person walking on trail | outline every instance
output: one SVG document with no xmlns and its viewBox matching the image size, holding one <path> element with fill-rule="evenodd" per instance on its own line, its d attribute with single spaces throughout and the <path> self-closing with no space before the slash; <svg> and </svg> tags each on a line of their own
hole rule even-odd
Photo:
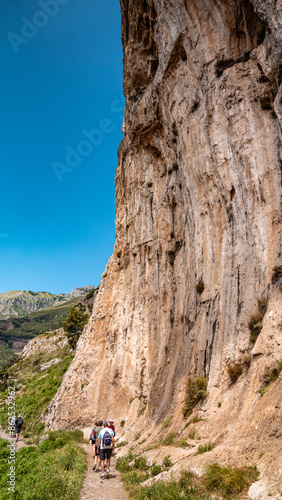
<svg viewBox="0 0 282 500">
<path fill-rule="evenodd" d="M 110 461 L 113 453 L 115 444 L 114 437 L 114 432 L 108 426 L 108 422 L 104 420 L 103 428 L 100 432 L 98 438 L 98 447 L 100 447 L 100 452 L 101 468 L 102 472 L 101 477 L 103 480 L 105 477 L 105 459 L 106 461 L 106 477 L 109 478 Z"/>
<path fill-rule="evenodd" d="M 113 430 L 114 434 L 114 438 L 115 436 L 115 430 L 114 421 L 113 419 L 109 419 L 109 428 Z"/>
<path fill-rule="evenodd" d="M 95 451 L 96 435 L 97 437 L 96 430 L 97 425 L 98 427 L 98 422 L 95 422 L 94 427 L 92 429 L 90 436 L 90 445 L 92 446 L 93 450 L 93 458 L 95 458 Z"/>
<path fill-rule="evenodd" d="M 92 469 L 92 470 L 96 470 L 96 472 L 99 472 L 99 467 L 101 462 L 100 459 L 100 449 L 98 445 L 98 437 L 102 429 L 103 423 L 101 420 L 97 422 L 97 426 L 95 428 L 95 449 L 94 456 L 93 458 L 95 459 L 93 468 Z"/>
<path fill-rule="evenodd" d="M 16 441 L 20 440 L 19 439 L 20 433 L 24 424 L 24 421 L 20 413 L 18 417 L 15 421 L 16 431 Z"/>
</svg>

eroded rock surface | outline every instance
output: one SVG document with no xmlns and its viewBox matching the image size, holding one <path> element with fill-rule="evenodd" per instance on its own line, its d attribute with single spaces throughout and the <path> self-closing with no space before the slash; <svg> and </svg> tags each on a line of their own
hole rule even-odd
<svg viewBox="0 0 282 500">
<path fill-rule="evenodd" d="M 76 355 L 52 404 L 46 422 L 48 427 L 67 428 L 88 426 L 95 416 L 127 419 L 129 439 L 141 423 L 156 425 L 172 412 L 182 426 L 183 387 L 186 376 L 204 375 L 207 379 L 209 396 L 200 409 L 206 420 L 206 434 L 219 446 L 216 460 L 233 458 L 238 463 L 249 454 L 256 458 L 262 453 L 266 453 L 262 469 L 266 482 L 275 476 L 277 483 L 281 478 L 281 376 L 264 396 L 257 393 L 264 383 L 265 376 L 282 356 L 281 324 L 281 283 L 272 284 L 273 267 L 281 265 L 281 142 L 282 96 L 281 77 L 282 43 L 282 0 L 253 1 L 167 0 L 121 0 L 124 59 L 124 87 L 126 102 L 123 141 L 119 150 L 119 163 L 116 175 L 116 244 L 102 280 L 92 317 L 77 347 Z M 249 319 L 257 310 L 259 297 L 269 298 L 262 331 L 254 347 L 250 340 Z M 244 371 L 235 384 L 231 384 L 226 368 L 230 362 L 243 363 Z M 250 367 L 242 362 L 245 355 L 252 357 Z M 197 292 L 197 284 L 201 279 L 204 286 L 202 293 Z"/>
</svg>

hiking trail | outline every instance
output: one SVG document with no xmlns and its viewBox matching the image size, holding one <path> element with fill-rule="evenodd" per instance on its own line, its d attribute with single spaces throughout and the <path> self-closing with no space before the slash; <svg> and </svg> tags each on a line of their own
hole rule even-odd
<svg viewBox="0 0 282 500">
<path fill-rule="evenodd" d="M 88 468 L 86 473 L 84 485 L 81 494 L 80 500 L 129 500 L 129 497 L 127 493 L 123 488 L 118 471 L 115 468 L 115 464 L 116 460 L 114 456 L 111 460 L 110 475 L 109 479 L 101 480 L 101 472 L 97 473 L 91 469 L 94 465 L 93 450 L 89 445 L 83 444 L 82 447 L 87 455 L 87 460 Z"/>
<path fill-rule="evenodd" d="M 23 439 L 21 435 L 20 436 L 19 440 L 20 441 L 16 442 L 16 451 L 17 451 L 21 448 L 25 446 L 26 446 Z M 9 440 L 10 443 L 11 437 L 9 434 L 8 434 L 2 429 L 0 429 L 0 438 L 3 439 Z"/>
</svg>

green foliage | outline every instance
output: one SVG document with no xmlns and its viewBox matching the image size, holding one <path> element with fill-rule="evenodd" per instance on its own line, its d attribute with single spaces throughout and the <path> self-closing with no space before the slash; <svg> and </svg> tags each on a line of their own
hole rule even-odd
<svg viewBox="0 0 282 500">
<path fill-rule="evenodd" d="M 262 322 L 265 314 L 267 310 L 268 302 L 267 298 L 262 297 L 258 299 L 258 311 L 250 317 L 250 319 L 248 325 L 250 332 L 250 338 L 253 344 L 254 343 L 255 343 L 263 327 L 263 323 Z"/>
<path fill-rule="evenodd" d="M 130 404 L 135 400 L 135 397 L 131 397 L 129 401 L 129 405 Z"/>
<path fill-rule="evenodd" d="M 268 369 L 264 375 L 264 382 L 262 386 L 257 392 L 262 396 L 266 393 L 273 383 L 278 379 L 279 375 L 282 370 L 282 359 L 278 360 L 276 358 L 277 367 L 270 370 Z"/>
<path fill-rule="evenodd" d="M 196 290 L 198 294 L 202 294 L 204 290 L 205 287 L 204 282 L 202 278 L 200 278 L 197 282 L 196 286 Z"/>
<path fill-rule="evenodd" d="M 165 468 L 169 468 L 172 467 L 173 464 L 171 460 L 170 459 L 170 455 L 165 457 L 164 457 L 163 461 L 163 465 Z"/>
<path fill-rule="evenodd" d="M 198 454 L 202 454 L 206 452 L 211 451 L 213 449 L 213 445 L 210 443 L 203 445 L 199 445 L 198 450 Z"/>
<path fill-rule="evenodd" d="M 195 437 L 196 431 L 194 426 L 189 433 L 188 436 L 190 439 L 194 439 Z"/>
<path fill-rule="evenodd" d="M 235 383 L 239 377 L 243 372 L 243 368 L 241 364 L 232 364 L 232 363 L 227 366 L 227 371 L 229 375 L 232 382 L 233 383 Z"/>
<path fill-rule="evenodd" d="M 65 303 L 52 306 L 40 311 L 35 312 L 21 318 L 13 318 L 10 320 L 14 328 L 8 331 L 0 330 L 0 340 L 8 341 L 10 338 L 16 339 L 18 338 L 29 339 L 33 338 L 43 331 L 52 331 L 61 327 L 63 321 L 67 318 L 70 308 L 78 304 L 79 302 L 79 297 Z"/>
<path fill-rule="evenodd" d="M 186 439 L 184 438 L 182 438 L 181 441 L 180 441 L 178 446 L 184 448 L 188 447 L 189 446 Z"/>
<path fill-rule="evenodd" d="M 228 467 L 222 467 L 217 464 L 209 465 L 203 477 L 203 483 L 209 490 L 218 492 L 226 498 L 240 493 L 258 479 L 259 473 L 256 467 L 244 467 L 240 468 Z"/>
<path fill-rule="evenodd" d="M 167 435 L 163 440 L 161 444 L 165 446 L 168 446 L 173 445 L 173 444 L 175 440 L 176 435 L 174 431 L 173 433 L 172 431 L 167 434 Z"/>
<path fill-rule="evenodd" d="M 138 440 L 140 438 L 141 434 L 141 432 L 140 432 L 136 434 L 134 440 Z"/>
<path fill-rule="evenodd" d="M 146 408 L 146 406 L 142 406 L 144 407 L 139 411 L 138 416 L 138 418 L 142 416 L 145 412 Z"/>
<path fill-rule="evenodd" d="M 125 440 L 123 441 L 118 441 L 115 446 L 116 449 L 117 447 L 117 449 L 121 447 L 126 446 L 128 443 L 129 442 Z"/>
<path fill-rule="evenodd" d="M 194 417 L 188 421 L 185 425 L 185 428 L 187 428 L 190 424 L 197 423 L 201 421 L 203 421 L 205 420 L 201 417 Z"/>
<path fill-rule="evenodd" d="M 85 308 L 75 306 L 70 309 L 68 316 L 62 325 L 64 329 L 70 345 L 74 350 L 78 340 L 83 330 L 84 326 L 88 323 L 89 315 L 84 312 Z"/>
<path fill-rule="evenodd" d="M 156 476 L 160 473 L 162 472 L 162 467 L 160 465 L 154 464 L 150 469 L 150 470 L 152 476 Z"/>
<path fill-rule="evenodd" d="M 77 444 L 71 440 L 60 448 L 47 450 L 43 452 L 40 447 L 34 446 L 21 448 L 16 455 L 16 479 L 15 497 L 18 500 L 40 500 L 44 499 L 57 500 L 79 500 L 80 494 L 84 479 L 84 474 L 87 468 L 86 457 L 84 453 Z M 9 471 L 7 441 L 0 440 L 0 468 L 1 472 L 0 479 L 1 500 L 9 500 L 13 498 L 7 489 L 7 477 L 6 475 Z"/>
<path fill-rule="evenodd" d="M 195 406 L 201 401 L 206 398 L 208 394 L 206 390 L 207 386 L 206 378 L 202 377 L 199 377 L 195 379 L 188 379 L 186 386 L 186 395 L 183 409 L 182 411 L 184 416 L 190 416 Z"/>
<path fill-rule="evenodd" d="M 1 371 L 6 372 L 6 371 L 18 358 L 18 357 L 6 344 L 2 344 L 1 346 L 0 344 L 0 379 L 1 377 Z"/>
<path fill-rule="evenodd" d="M 82 431 L 78 429 L 74 431 L 49 431 L 49 438 L 43 441 L 39 446 L 40 450 L 43 452 L 45 452 L 59 448 L 61 448 L 70 442 L 82 443 L 84 440 Z"/>
<path fill-rule="evenodd" d="M 62 379 L 73 358 L 68 354 L 69 348 L 68 346 L 61 350 L 54 351 L 33 355 L 21 360 L 13 366 L 14 376 L 19 383 L 24 383 L 24 386 L 17 393 L 16 402 L 17 400 L 17 412 L 22 414 L 26 423 L 24 429 L 24 436 L 28 438 L 35 435 L 40 436 L 44 430 L 44 426 L 40 421 L 40 416 L 54 397 L 61 384 Z M 60 357 L 61 363 L 50 367 L 43 375 L 40 369 L 40 364 L 46 362 L 56 357 Z M 8 407 L 4 406 L 0 411 L 0 422 L 3 428 L 7 427 Z M 0 394 L 5 399 L 5 392 Z"/>
<path fill-rule="evenodd" d="M 147 471 L 149 467 L 147 463 L 147 459 L 145 458 L 146 457 L 140 456 L 136 458 L 135 457 L 134 467 L 142 471 Z"/>
<path fill-rule="evenodd" d="M 170 423 L 173 418 L 173 416 L 168 416 L 170 417 L 167 417 L 164 421 L 162 425 L 162 429 L 163 429 L 167 428 L 170 424 Z"/>
<path fill-rule="evenodd" d="M 121 420 L 120 422 L 120 426 L 123 427 L 124 427 L 125 423 L 125 420 Z"/>
</svg>

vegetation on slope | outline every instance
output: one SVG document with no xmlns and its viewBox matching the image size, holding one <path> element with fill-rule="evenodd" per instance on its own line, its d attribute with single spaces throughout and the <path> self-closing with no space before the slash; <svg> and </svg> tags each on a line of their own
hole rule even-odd
<svg viewBox="0 0 282 500">
<path fill-rule="evenodd" d="M 8 367 L 12 364 L 17 360 L 17 357 L 13 351 L 5 344 L 1 345 L 0 346 L 0 372 L 3 368 Z"/>
<path fill-rule="evenodd" d="M 60 500 L 79 499 L 84 479 L 84 474 L 87 468 L 86 461 L 86 456 L 77 443 L 84 441 L 82 431 L 74 431 L 72 432 L 63 432 L 51 433 L 49 438 L 40 445 L 22 448 L 16 453 L 15 464 L 15 470 L 16 480 L 15 493 L 8 492 L 7 475 L 10 471 L 10 466 L 8 462 L 10 451 L 8 447 L 8 441 L 0 440 L 0 482 L 1 500 L 9 500 L 12 498 L 17 498 L 17 500 L 36 500 L 49 499 Z"/>
<path fill-rule="evenodd" d="M 63 322 L 67 317 L 70 309 L 80 302 L 81 298 L 76 298 L 64 303 L 50 307 L 40 311 L 30 314 L 23 318 L 15 318 L 11 319 L 14 326 L 13 330 L 6 331 L 0 328 L 0 340 L 9 341 L 11 338 L 14 339 L 20 338 L 29 339 L 33 338 L 43 330 L 48 331 L 52 331 L 61 327 Z"/>
</svg>

